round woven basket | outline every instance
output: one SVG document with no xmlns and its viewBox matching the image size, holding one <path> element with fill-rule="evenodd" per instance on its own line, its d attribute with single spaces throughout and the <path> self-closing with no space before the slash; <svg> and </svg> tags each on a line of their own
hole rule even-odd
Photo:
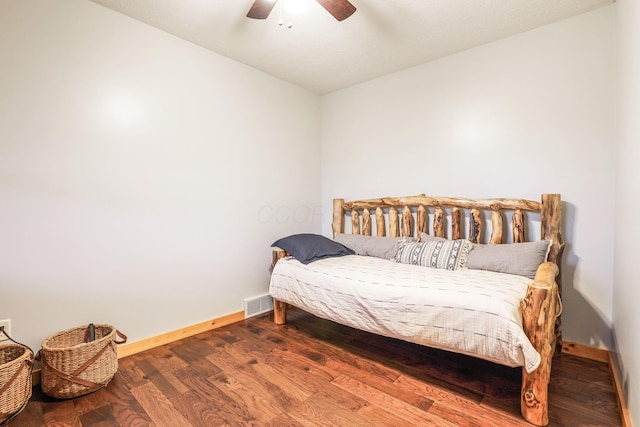
<svg viewBox="0 0 640 427">
<path fill-rule="evenodd" d="M 41 387 L 44 393 L 54 398 L 63 399 L 76 397 L 87 394 L 106 386 L 118 370 L 117 345 L 126 342 L 126 337 L 110 325 L 95 325 L 95 337 L 94 341 L 89 341 L 89 325 L 70 329 L 54 334 L 43 341 L 42 348 L 36 358 L 42 362 Z M 116 341 L 116 335 L 120 337 L 121 341 Z"/>
<path fill-rule="evenodd" d="M 25 408 L 28 401 L 31 396 L 32 388 L 32 379 L 31 374 L 33 363 L 33 353 L 30 348 L 19 344 L 5 344 L 0 346 L 0 424 L 3 424 L 16 416 Z"/>
</svg>

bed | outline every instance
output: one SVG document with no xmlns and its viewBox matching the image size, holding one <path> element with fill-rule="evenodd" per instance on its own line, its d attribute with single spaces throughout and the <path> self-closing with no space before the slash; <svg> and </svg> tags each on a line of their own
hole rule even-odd
<svg viewBox="0 0 640 427">
<path fill-rule="evenodd" d="M 564 246 L 560 229 L 561 217 L 561 201 L 559 194 L 543 194 L 540 201 L 517 199 L 476 199 L 426 196 L 394 197 L 349 201 L 333 199 L 333 240 L 309 234 L 301 245 L 298 234 L 281 239 L 274 245 L 270 293 L 274 300 L 274 322 L 286 324 L 286 305 L 293 305 L 320 317 L 355 328 L 432 347 L 480 358 L 511 367 L 522 367 L 521 412 L 526 421 L 542 426 L 548 423 L 548 386 L 553 355 L 559 353 L 562 344 L 560 271 L 559 266 Z M 311 247 L 313 256 L 305 259 Z M 326 243 L 330 250 L 320 247 Z"/>
</svg>

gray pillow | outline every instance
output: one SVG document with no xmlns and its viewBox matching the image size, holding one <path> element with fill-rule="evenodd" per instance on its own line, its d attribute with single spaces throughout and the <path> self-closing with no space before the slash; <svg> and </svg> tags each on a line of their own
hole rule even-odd
<svg viewBox="0 0 640 427">
<path fill-rule="evenodd" d="M 357 234 L 351 234 L 337 233 L 334 239 L 337 242 L 352 250 L 358 255 L 370 256 L 389 260 L 394 258 L 398 249 L 398 242 L 405 240 L 415 241 L 415 238 L 399 237 L 368 236 Z"/>
<path fill-rule="evenodd" d="M 439 241 L 448 240 L 448 239 L 440 237 L 434 236 L 432 236 L 426 233 L 422 232 L 420 237 L 420 241 L 422 242 Z"/>
<path fill-rule="evenodd" d="M 473 244 L 473 248 L 467 257 L 466 267 L 470 269 L 476 269 L 493 271 L 523 276 L 533 279 L 537 269 L 540 264 L 546 261 L 551 243 L 548 239 L 543 241 L 506 244 Z"/>
</svg>

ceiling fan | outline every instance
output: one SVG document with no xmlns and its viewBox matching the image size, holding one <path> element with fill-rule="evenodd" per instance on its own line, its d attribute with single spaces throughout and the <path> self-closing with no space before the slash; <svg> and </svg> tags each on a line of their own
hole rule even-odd
<svg viewBox="0 0 640 427">
<path fill-rule="evenodd" d="M 354 13 L 357 9 L 347 0 L 316 0 L 319 4 L 339 21 L 346 19 Z M 278 0 L 255 0 L 251 8 L 247 14 L 247 17 L 255 19 L 266 19 Z"/>
</svg>

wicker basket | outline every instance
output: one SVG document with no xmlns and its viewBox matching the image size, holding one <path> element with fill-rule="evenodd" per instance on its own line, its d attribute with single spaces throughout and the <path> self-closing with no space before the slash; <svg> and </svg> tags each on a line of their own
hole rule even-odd
<svg viewBox="0 0 640 427">
<path fill-rule="evenodd" d="M 41 387 L 44 393 L 54 398 L 63 399 L 76 397 L 93 392 L 107 385 L 118 370 L 117 345 L 126 342 L 126 336 L 109 325 L 95 325 L 95 337 L 94 341 L 89 341 L 89 325 L 60 332 L 49 337 L 43 341 L 42 348 L 36 358 L 42 362 L 42 368 Z M 121 339 L 116 341 L 116 335 Z"/>
<path fill-rule="evenodd" d="M 23 345 L 17 344 L 5 344 L 0 346 L 0 424 L 4 424 L 14 418 L 25 408 L 28 401 L 31 396 L 32 388 L 32 378 L 31 374 L 33 363 L 33 353 L 31 349 Z"/>
</svg>

